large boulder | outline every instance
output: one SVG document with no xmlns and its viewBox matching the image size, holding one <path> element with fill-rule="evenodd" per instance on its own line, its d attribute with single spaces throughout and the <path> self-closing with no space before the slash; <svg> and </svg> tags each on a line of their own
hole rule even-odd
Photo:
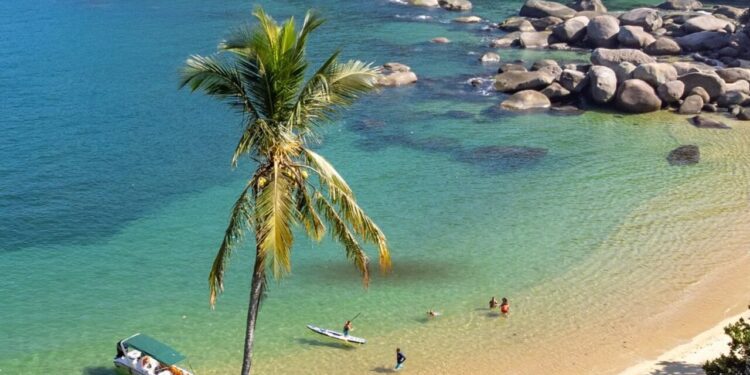
<svg viewBox="0 0 750 375">
<path fill-rule="evenodd" d="M 508 71 L 495 76 L 495 81 L 494 86 L 497 91 L 504 92 L 513 92 L 531 89 L 533 90 L 542 89 L 546 87 L 554 81 L 554 77 L 548 73 L 543 71 L 530 72 L 514 71 Z"/>
<path fill-rule="evenodd" d="M 477 16 L 460 16 L 462 17 L 457 17 L 453 19 L 453 22 L 460 23 L 478 23 L 482 21 L 482 18 Z"/>
<path fill-rule="evenodd" d="M 672 39 L 667 37 L 659 37 L 654 42 L 650 44 L 645 47 L 644 52 L 650 55 L 656 56 L 669 55 L 679 55 L 681 52 L 681 48 L 679 44 Z"/>
<path fill-rule="evenodd" d="M 540 0 L 527 0 L 521 8 L 519 15 L 534 18 L 541 18 L 549 16 L 557 17 L 562 19 L 566 19 L 574 17 L 576 13 L 576 11 L 562 4 L 550 1 Z"/>
<path fill-rule="evenodd" d="M 548 97 L 552 101 L 556 101 L 564 99 L 570 96 L 571 92 L 565 88 L 560 84 L 555 82 L 540 91 L 541 93 Z"/>
<path fill-rule="evenodd" d="M 657 88 L 657 93 L 663 102 L 669 104 L 674 104 L 678 103 L 684 94 L 685 86 L 683 82 L 675 80 L 675 81 L 668 82 L 661 85 Z"/>
<path fill-rule="evenodd" d="M 604 5 L 601 0 L 576 0 L 571 6 L 574 10 L 581 11 L 592 11 L 600 13 L 606 13 L 607 9 Z"/>
<path fill-rule="evenodd" d="M 654 87 L 658 87 L 660 85 L 670 81 L 674 81 L 678 75 L 676 69 L 671 64 L 665 63 L 645 63 L 647 64 L 642 64 L 635 69 L 632 74 L 633 78 L 642 80 L 648 83 Z"/>
<path fill-rule="evenodd" d="M 521 32 L 512 32 L 500 38 L 495 39 L 490 42 L 490 47 L 497 48 L 506 48 L 518 46 L 520 45 L 520 38 Z"/>
<path fill-rule="evenodd" d="M 700 113 L 703 107 L 704 103 L 703 98 L 699 95 L 689 95 L 683 102 L 680 107 L 678 112 L 681 114 L 696 114 Z"/>
<path fill-rule="evenodd" d="M 596 102 L 602 104 L 610 102 L 615 97 L 617 89 L 617 80 L 615 72 L 611 69 L 605 66 L 597 66 L 592 67 L 587 74 L 588 78 L 591 98 Z"/>
<path fill-rule="evenodd" d="M 498 25 L 499 29 L 510 32 L 517 31 L 536 31 L 536 30 L 529 20 L 523 17 L 510 17 Z"/>
<path fill-rule="evenodd" d="M 734 25 L 730 22 L 711 15 L 704 15 L 689 19 L 682 27 L 685 32 L 690 33 L 709 31 L 718 31 L 725 30 L 729 32 L 734 32 Z"/>
<path fill-rule="evenodd" d="M 623 82 L 632 78 L 632 74 L 636 67 L 635 65 L 626 61 L 621 63 L 616 66 L 610 68 L 615 72 L 618 82 Z"/>
<path fill-rule="evenodd" d="M 586 35 L 587 27 L 590 21 L 588 17 L 578 16 L 567 20 L 563 23 L 558 25 L 553 28 L 553 33 L 555 37 L 561 41 L 569 43 L 576 43 L 582 40 Z"/>
<path fill-rule="evenodd" d="M 602 65 L 610 67 L 616 66 L 625 61 L 629 62 L 637 66 L 638 65 L 646 63 L 652 63 L 656 61 L 655 58 L 651 57 L 639 50 L 631 49 L 615 49 L 597 48 L 591 55 L 591 62 L 595 65 Z"/>
<path fill-rule="evenodd" d="M 727 83 L 726 86 L 726 91 L 729 92 L 735 91 L 737 92 L 741 92 L 746 94 L 750 94 L 750 82 L 749 82 L 745 80 L 738 80 L 738 81 L 731 83 Z"/>
<path fill-rule="evenodd" d="M 587 26 L 587 30 L 586 41 L 595 48 L 600 47 L 613 48 L 617 46 L 617 36 L 620 30 L 618 18 L 608 15 L 601 15 L 593 18 Z"/>
<path fill-rule="evenodd" d="M 695 145 L 683 145 L 673 150 L 668 154 L 667 159 L 670 165 L 690 165 L 698 163 L 700 160 L 700 154 L 699 147 Z"/>
<path fill-rule="evenodd" d="M 716 70 L 716 73 L 727 83 L 733 83 L 741 80 L 750 81 L 750 69 L 740 68 L 728 68 Z"/>
<path fill-rule="evenodd" d="M 411 68 L 403 64 L 394 62 L 383 64 L 380 74 L 377 78 L 377 84 L 381 86 L 400 86 L 415 83 L 418 79 L 415 73 L 411 71 Z"/>
<path fill-rule="evenodd" d="M 722 122 L 698 115 L 691 118 L 688 121 L 695 126 L 699 128 L 720 129 L 731 129 L 730 127 Z"/>
<path fill-rule="evenodd" d="M 687 92 L 687 96 L 697 95 L 701 97 L 702 98 L 704 103 L 710 103 L 712 99 L 711 97 L 705 89 L 701 87 L 695 87 L 693 88 Z"/>
<path fill-rule="evenodd" d="M 718 97 L 716 102 L 719 106 L 724 108 L 728 108 L 734 105 L 743 105 L 749 101 L 750 96 L 742 92 L 736 91 L 729 91 L 724 94 Z"/>
<path fill-rule="evenodd" d="M 410 5 L 425 7 L 439 7 L 438 0 L 409 0 L 406 2 Z"/>
<path fill-rule="evenodd" d="M 659 5 L 659 8 L 669 10 L 673 10 L 688 11 L 697 10 L 703 7 L 703 5 L 700 1 L 696 0 L 666 0 L 665 2 Z"/>
<path fill-rule="evenodd" d="M 675 38 L 675 41 L 679 44 L 683 51 L 692 52 L 706 50 L 717 50 L 730 44 L 731 40 L 731 35 L 724 32 L 706 31 L 702 31 Z"/>
<path fill-rule="evenodd" d="M 731 19 L 738 20 L 743 16 L 748 9 L 739 8 L 727 5 L 719 5 L 714 7 L 713 14 L 721 15 Z"/>
<path fill-rule="evenodd" d="M 573 93 L 581 93 L 588 83 L 588 79 L 586 73 L 576 70 L 566 69 L 562 71 L 559 80 L 560 84 L 567 90 Z"/>
<path fill-rule="evenodd" d="M 520 45 L 522 48 L 533 49 L 541 49 L 549 47 L 549 40 L 552 33 L 551 31 L 542 31 L 540 32 L 535 31 L 531 32 L 522 32 L 520 35 Z"/>
<path fill-rule="evenodd" d="M 481 56 L 479 60 L 483 63 L 496 63 L 500 61 L 500 57 L 499 54 L 492 52 L 486 52 Z"/>
<path fill-rule="evenodd" d="M 621 15 L 619 19 L 622 25 L 627 25 L 640 26 L 646 31 L 653 31 L 660 28 L 663 23 L 663 21 L 657 10 L 649 8 L 636 8 Z"/>
<path fill-rule="evenodd" d="M 680 61 L 672 63 L 679 75 L 683 75 L 688 73 L 697 72 L 702 72 L 709 73 L 714 72 L 715 68 L 708 65 L 704 63 L 696 62 Z"/>
<path fill-rule="evenodd" d="M 637 26 L 622 26 L 618 34 L 618 40 L 621 47 L 641 49 L 655 42 L 655 38 L 650 34 L 644 31 L 643 27 Z"/>
<path fill-rule="evenodd" d="M 726 84 L 724 80 L 717 75 L 708 73 L 696 72 L 680 75 L 677 79 L 681 81 L 685 84 L 685 92 L 691 92 L 694 88 L 699 87 L 703 88 L 708 94 L 712 100 L 717 98 L 726 92 Z"/>
<path fill-rule="evenodd" d="M 501 64 L 499 68 L 498 69 L 498 73 L 502 73 L 506 72 L 515 71 L 527 72 L 528 70 L 522 63 L 516 62 L 512 62 L 514 63 L 507 63 Z"/>
<path fill-rule="evenodd" d="M 439 6 L 444 9 L 454 11 L 459 11 L 470 10 L 472 7 L 472 3 L 468 0 L 438 0 Z"/>
<path fill-rule="evenodd" d="M 524 110 L 550 108 L 551 104 L 549 98 L 540 92 L 532 90 L 526 90 L 517 92 L 501 103 L 501 108 L 512 110 Z"/>
<path fill-rule="evenodd" d="M 547 16 L 549 17 L 531 19 L 530 21 L 535 30 L 542 31 L 549 30 L 550 32 L 553 27 L 564 22 L 561 18 L 551 16 Z"/>
<path fill-rule="evenodd" d="M 639 79 L 631 79 L 622 83 L 617 93 L 617 107 L 624 111 L 634 113 L 643 113 L 656 111 L 661 108 L 662 103 L 653 88 L 647 83 Z"/>
</svg>

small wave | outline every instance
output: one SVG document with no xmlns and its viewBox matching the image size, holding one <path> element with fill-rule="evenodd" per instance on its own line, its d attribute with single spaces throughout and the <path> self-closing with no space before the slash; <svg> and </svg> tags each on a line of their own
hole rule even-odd
<svg viewBox="0 0 750 375">
<path fill-rule="evenodd" d="M 389 2 L 394 3 L 405 5 L 408 5 L 407 1 L 403 0 L 389 0 Z"/>
</svg>

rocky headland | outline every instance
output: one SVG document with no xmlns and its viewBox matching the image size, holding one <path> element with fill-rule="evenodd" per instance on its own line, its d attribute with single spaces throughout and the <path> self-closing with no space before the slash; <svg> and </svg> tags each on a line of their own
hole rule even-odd
<svg viewBox="0 0 750 375">
<path fill-rule="evenodd" d="M 540 0 L 526 0 L 517 15 L 496 23 L 488 23 L 486 29 L 502 33 L 493 39 L 488 47 L 493 48 L 479 58 L 483 64 L 499 64 L 498 70 L 492 81 L 495 90 L 509 95 L 499 106 L 512 111 L 552 108 L 578 108 L 605 107 L 627 113 L 644 113 L 667 109 L 682 114 L 698 115 L 702 112 L 722 112 L 740 120 L 750 120 L 750 13 L 748 9 L 725 5 L 707 7 L 697 0 L 668 0 L 655 7 L 644 7 L 622 11 L 609 11 L 601 0 L 577 0 L 569 4 Z M 530 62 L 503 62 L 503 50 L 508 48 L 590 51 L 590 63 L 568 63 L 552 60 Z M 408 5 L 440 7 L 450 11 L 464 11 L 472 8 L 468 0 L 408 0 Z M 409 70 L 409 79 L 380 80 L 383 86 L 407 84 L 416 81 L 416 75 Z M 457 23 L 486 22 L 480 16 L 463 16 L 456 18 Z M 701 126 L 707 118 L 690 119 L 694 125 Z M 391 70 L 385 67 L 386 76 L 406 73 Z"/>
</svg>

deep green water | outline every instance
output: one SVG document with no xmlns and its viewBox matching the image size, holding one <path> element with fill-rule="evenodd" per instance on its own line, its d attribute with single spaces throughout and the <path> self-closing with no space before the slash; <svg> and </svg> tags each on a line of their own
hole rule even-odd
<svg viewBox="0 0 750 375">
<path fill-rule="evenodd" d="M 161 338 L 187 353 L 198 374 L 223 373 L 240 365 L 250 259 L 246 250 L 233 259 L 225 292 L 215 311 L 209 311 L 206 279 L 212 258 L 223 234 L 229 209 L 253 165 L 245 164 L 232 171 L 228 162 L 239 131 L 239 119 L 220 104 L 177 90 L 178 68 L 190 53 L 209 53 L 227 30 L 248 20 L 252 3 L 240 1 L 100 1 L 5 2 L 1 4 L 0 59 L 0 374 L 107 374 L 116 341 L 138 331 Z M 518 115 L 491 110 L 503 96 L 473 90 L 464 82 L 472 76 L 489 76 L 496 67 L 481 65 L 476 61 L 495 32 L 481 31 L 482 25 L 458 25 L 447 22 L 455 15 L 439 10 L 416 9 L 385 1 L 285 1 L 261 2 L 279 19 L 316 7 L 329 21 L 314 38 L 311 59 L 317 61 L 336 48 L 343 48 L 347 57 L 376 62 L 399 61 L 412 66 L 421 79 L 415 86 L 384 90 L 366 98 L 326 131 L 324 142 L 318 147 L 350 182 L 361 203 L 389 236 L 395 267 L 389 278 L 376 277 L 366 292 L 340 249 L 328 241 L 316 245 L 300 238 L 295 245 L 292 276 L 272 285 L 259 322 L 257 359 L 264 373 L 314 373 L 298 366 L 275 372 L 279 358 L 320 349 L 320 342 L 303 329 L 307 322 L 337 328 L 343 320 L 360 313 L 357 334 L 373 338 L 414 327 L 425 310 L 435 308 L 460 319 L 495 294 L 523 300 L 533 287 L 560 276 L 585 261 L 635 208 L 691 179 L 709 186 L 715 167 L 710 161 L 691 168 L 669 168 L 664 156 L 684 140 L 674 134 L 684 120 L 669 115 L 623 116 L 593 111 L 580 116 Z M 476 0 L 474 13 L 496 22 L 516 12 L 520 2 Z M 588 57 L 571 54 L 502 50 L 503 60 L 550 58 L 577 61 Z M 713 132 L 689 135 L 696 144 L 715 142 Z M 452 44 L 434 45 L 427 41 L 440 35 L 452 39 Z M 622 8 L 645 2 L 611 1 L 610 8 Z M 357 368 L 342 367 L 342 373 L 358 373 Z"/>
</svg>

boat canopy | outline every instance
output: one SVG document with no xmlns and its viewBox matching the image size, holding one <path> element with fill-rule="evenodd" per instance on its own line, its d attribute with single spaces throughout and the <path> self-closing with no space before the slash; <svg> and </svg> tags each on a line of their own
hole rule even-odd
<svg viewBox="0 0 750 375">
<path fill-rule="evenodd" d="M 172 365 L 185 359 L 186 357 L 170 347 L 147 335 L 139 333 L 123 341 L 123 345 L 136 349 L 147 354 L 162 363 L 168 365 Z"/>
</svg>

